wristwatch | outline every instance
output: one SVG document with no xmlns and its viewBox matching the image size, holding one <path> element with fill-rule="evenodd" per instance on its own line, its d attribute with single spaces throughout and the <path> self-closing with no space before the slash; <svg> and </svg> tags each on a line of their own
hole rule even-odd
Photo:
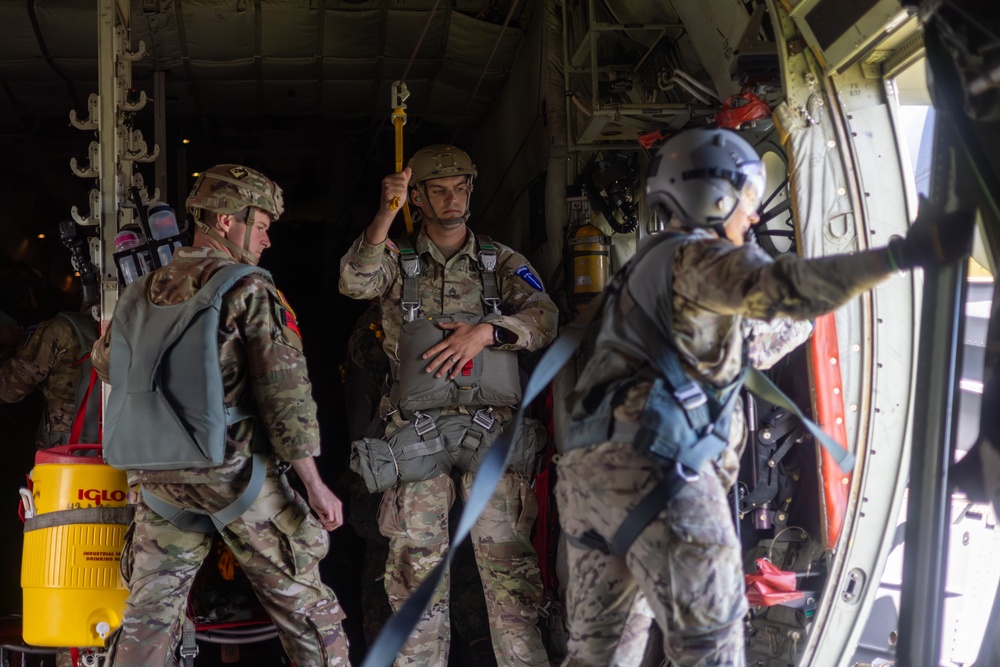
<svg viewBox="0 0 1000 667">
<path fill-rule="evenodd" d="M 510 342 L 509 332 L 505 329 L 494 324 L 492 325 L 493 331 L 493 347 L 498 347 Z"/>
</svg>

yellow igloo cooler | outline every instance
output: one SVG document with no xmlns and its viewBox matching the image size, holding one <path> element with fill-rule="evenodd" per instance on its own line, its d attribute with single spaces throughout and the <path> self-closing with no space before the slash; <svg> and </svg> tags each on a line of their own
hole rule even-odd
<svg viewBox="0 0 1000 667">
<path fill-rule="evenodd" d="M 103 638 L 122 623 L 127 591 L 120 573 L 119 560 L 129 519 L 127 504 L 128 487 L 125 473 L 104 464 L 99 445 L 68 445 L 38 451 L 31 474 L 32 488 L 20 490 L 25 511 L 24 543 L 21 576 L 23 592 L 23 639 L 28 644 L 52 647 L 76 647 L 103 646 Z"/>
</svg>

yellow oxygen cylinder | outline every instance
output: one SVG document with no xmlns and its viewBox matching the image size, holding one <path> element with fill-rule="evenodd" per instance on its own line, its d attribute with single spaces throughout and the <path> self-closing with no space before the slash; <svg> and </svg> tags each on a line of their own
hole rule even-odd
<svg viewBox="0 0 1000 667">
<path fill-rule="evenodd" d="M 593 224 L 585 223 L 576 228 L 569 241 L 569 259 L 571 263 L 573 285 L 570 297 L 570 303 L 576 312 L 581 312 L 590 301 L 605 288 L 610 274 L 610 248 L 612 244 L 611 238 Z"/>
<path fill-rule="evenodd" d="M 20 489 L 26 519 L 21 576 L 23 595 L 23 638 L 27 644 L 52 647 L 95 647 L 104 645 L 104 638 L 121 624 L 128 592 L 121 576 L 119 563 L 128 522 L 122 509 L 127 505 L 128 487 L 125 473 L 104 464 L 98 445 L 67 445 L 38 451 L 31 474 L 31 489 Z M 80 450 L 96 449 L 96 455 L 80 456 Z"/>
</svg>

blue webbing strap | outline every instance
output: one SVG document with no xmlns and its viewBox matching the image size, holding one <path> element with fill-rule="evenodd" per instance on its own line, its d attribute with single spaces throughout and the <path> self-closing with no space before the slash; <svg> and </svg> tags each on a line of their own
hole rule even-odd
<svg viewBox="0 0 1000 667">
<path fill-rule="evenodd" d="M 744 385 L 747 389 L 760 398 L 795 415 L 818 443 L 828 452 L 843 471 L 849 472 L 853 469 L 855 462 L 855 457 L 826 433 L 814 422 L 806 417 L 795 403 L 790 399 L 765 375 L 753 367 L 747 367 Z"/>
<path fill-rule="evenodd" d="M 563 329 L 556 341 L 552 344 L 539 361 L 527 384 L 518 413 L 507 428 L 500 435 L 481 462 L 451 543 L 457 545 L 463 542 L 491 498 L 498 483 L 506 469 L 512 448 L 522 424 L 527 407 L 542 393 L 549 383 L 569 360 L 587 335 L 590 322 L 604 305 L 606 290 L 593 299 L 585 311 L 572 323 Z M 389 667 L 418 623 L 451 562 L 456 549 L 449 549 L 442 560 L 429 574 L 414 593 L 410 595 L 401 609 L 390 618 L 379 634 L 367 655 L 362 667 Z"/>
</svg>

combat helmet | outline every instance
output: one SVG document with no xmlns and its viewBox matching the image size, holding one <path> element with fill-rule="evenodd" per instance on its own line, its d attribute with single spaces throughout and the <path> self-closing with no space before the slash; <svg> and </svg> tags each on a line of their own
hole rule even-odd
<svg viewBox="0 0 1000 667">
<path fill-rule="evenodd" d="M 650 208 L 668 217 L 672 214 L 688 227 L 714 227 L 724 224 L 741 205 L 748 214 L 755 212 L 764 193 L 765 169 L 760 157 L 751 145 L 734 131 L 726 129 L 699 129 L 686 130 L 670 138 L 660 147 L 652 160 L 646 181 L 646 200 Z"/>
<path fill-rule="evenodd" d="M 284 211 L 282 190 L 277 184 L 255 169 L 236 164 L 220 164 L 200 173 L 186 201 L 186 209 L 202 232 L 221 242 L 234 251 L 243 263 L 256 264 L 257 260 L 249 253 L 250 233 L 244 234 L 243 249 L 219 235 L 202 221 L 202 211 L 209 211 L 222 215 L 231 215 L 250 208 L 246 221 L 248 227 L 252 226 L 255 215 L 253 209 L 259 209 L 268 214 L 274 223 Z"/>
<path fill-rule="evenodd" d="M 411 170 L 410 187 L 418 189 L 423 197 L 429 202 L 425 183 L 430 180 L 465 175 L 467 180 L 469 195 L 464 216 L 457 220 L 445 222 L 431 216 L 433 220 L 442 224 L 456 225 L 468 220 L 474 180 L 478 175 L 477 168 L 467 153 L 457 147 L 445 144 L 434 144 L 426 147 L 416 152 L 410 159 L 407 165 Z"/>
</svg>

